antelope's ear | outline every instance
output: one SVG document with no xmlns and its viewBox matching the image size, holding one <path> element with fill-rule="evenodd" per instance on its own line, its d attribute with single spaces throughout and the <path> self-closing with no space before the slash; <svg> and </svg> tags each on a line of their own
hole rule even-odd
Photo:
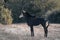
<svg viewBox="0 0 60 40">
<path fill-rule="evenodd" d="M 26 13 L 26 11 L 24 10 L 21 12 Z"/>
</svg>

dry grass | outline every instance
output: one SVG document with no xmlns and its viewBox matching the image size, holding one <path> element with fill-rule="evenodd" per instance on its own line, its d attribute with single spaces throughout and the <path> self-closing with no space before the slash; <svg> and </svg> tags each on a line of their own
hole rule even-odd
<svg viewBox="0 0 60 40">
<path fill-rule="evenodd" d="M 44 32 L 42 27 L 38 27 L 42 25 L 36 26 L 34 26 L 34 31 L 35 35 L 36 36 L 32 37 L 31 38 L 30 29 L 26 24 L 13 24 L 11 25 L 0 25 L 0 40 L 60 40 L 60 24 L 50 24 L 49 28 L 48 29 L 48 37 L 46 38 L 44 38 Z"/>
</svg>

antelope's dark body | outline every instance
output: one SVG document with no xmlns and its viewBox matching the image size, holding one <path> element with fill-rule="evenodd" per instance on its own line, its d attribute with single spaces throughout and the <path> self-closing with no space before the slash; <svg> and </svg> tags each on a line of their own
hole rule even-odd
<svg viewBox="0 0 60 40">
<path fill-rule="evenodd" d="M 37 25 L 41 24 L 44 29 L 45 35 L 45 37 L 47 37 L 48 31 L 48 27 L 49 25 L 46 26 L 46 21 L 48 21 L 43 18 L 40 18 L 39 16 L 39 18 L 29 14 L 30 13 L 26 12 L 24 13 L 23 11 L 23 16 L 25 17 L 27 24 L 30 28 L 31 32 L 31 36 L 34 36 L 34 31 L 33 26 L 37 26 Z"/>
</svg>

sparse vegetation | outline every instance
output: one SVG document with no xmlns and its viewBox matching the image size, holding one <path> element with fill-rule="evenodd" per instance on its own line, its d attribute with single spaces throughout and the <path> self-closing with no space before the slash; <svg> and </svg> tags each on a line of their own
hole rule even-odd
<svg viewBox="0 0 60 40">
<path fill-rule="evenodd" d="M 11 24 L 13 20 L 11 14 L 11 10 L 9 10 L 9 9 L 4 7 L 4 5 L 1 5 L 0 8 L 0 23 L 5 24 Z"/>
<path fill-rule="evenodd" d="M 5 10 L 5 9 L 7 10 L 8 9 L 10 12 L 11 10 L 9 10 L 9 9 L 12 9 L 12 14 L 11 15 L 13 15 L 11 18 L 13 18 L 13 23 L 17 23 L 17 22 L 19 23 L 19 22 L 21 22 L 21 20 L 24 20 L 23 18 L 22 19 L 19 19 L 19 15 L 20 15 L 22 8 L 30 13 L 30 14 L 33 14 L 36 15 L 37 17 L 44 17 L 45 18 L 48 17 L 50 14 L 48 13 L 49 15 L 47 15 L 47 13 L 48 11 L 52 11 L 53 10 L 59 9 L 60 10 L 60 0 L 7 0 L 6 3 L 4 5 L 7 6 L 7 9 L 6 8 L 3 8 Z M 4 1 L 1 2 L 3 5 Z M 10 15 L 10 13 L 9 14 Z M 47 16 L 45 17 L 45 16 Z M 60 19 L 59 20 L 60 20 Z"/>
</svg>

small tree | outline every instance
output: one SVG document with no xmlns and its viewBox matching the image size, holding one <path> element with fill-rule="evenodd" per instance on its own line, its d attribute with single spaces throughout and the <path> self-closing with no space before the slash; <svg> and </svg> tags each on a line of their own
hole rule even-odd
<svg viewBox="0 0 60 40">
<path fill-rule="evenodd" d="M 11 24 L 13 20 L 11 14 L 11 10 L 7 9 L 9 8 L 4 8 L 4 6 L 1 7 L 0 16 L 0 22 L 3 24 Z"/>
<path fill-rule="evenodd" d="M 53 9 L 57 6 L 56 1 L 52 0 L 34 0 L 34 2 L 41 10 L 40 14 L 39 12 L 40 16 L 44 16 L 48 10 L 52 10 Z"/>
</svg>

